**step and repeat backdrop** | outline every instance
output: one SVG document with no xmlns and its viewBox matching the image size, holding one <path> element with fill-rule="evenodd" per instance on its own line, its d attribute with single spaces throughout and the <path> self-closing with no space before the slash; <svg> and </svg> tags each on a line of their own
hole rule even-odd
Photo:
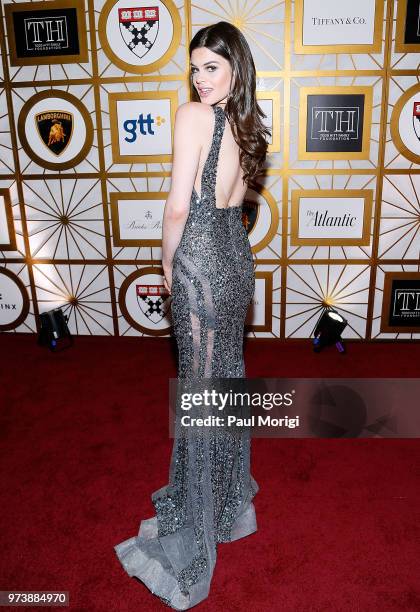
<svg viewBox="0 0 420 612">
<path fill-rule="evenodd" d="M 324 306 L 332 306 L 349 321 L 343 337 L 368 340 L 420 338 L 420 0 L 344 0 L 260 0 L 243 4 L 205 0 L 198 5 L 182 0 L 51 0 L 44 2 L 8 2 L 0 0 L 0 332 L 39 332 L 39 314 L 60 307 L 69 317 L 69 327 L 74 334 L 167 336 L 171 333 L 170 298 L 163 288 L 161 262 L 162 213 L 170 187 L 174 115 L 178 105 L 190 100 L 188 44 L 197 29 L 224 19 L 239 27 L 250 44 L 257 70 L 257 96 L 271 132 L 266 174 L 258 189 L 246 192 L 242 217 L 255 259 L 256 291 L 247 316 L 247 335 L 291 339 L 309 337 Z"/>
</svg>

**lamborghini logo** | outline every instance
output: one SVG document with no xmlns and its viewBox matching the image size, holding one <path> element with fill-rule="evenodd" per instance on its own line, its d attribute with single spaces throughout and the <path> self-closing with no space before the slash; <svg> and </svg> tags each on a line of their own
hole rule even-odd
<svg viewBox="0 0 420 612">
<path fill-rule="evenodd" d="M 37 130 L 42 140 L 49 150 L 57 156 L 61 155 L 67 147 L 73 134 L 74 118 L 72 114 L 66 111 L 48 111 L 35 114 L 35 121 Z"/>
</svg>

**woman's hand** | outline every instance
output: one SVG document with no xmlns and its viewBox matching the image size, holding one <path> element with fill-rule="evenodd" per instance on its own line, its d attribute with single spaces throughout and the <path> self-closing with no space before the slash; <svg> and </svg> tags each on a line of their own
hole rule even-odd
<svg viewBox="0 0 420 612">
<path fill-rule="evenodd" d="M 167 290 L 169 294 L 171 294 L 172 278 L 172 268 L 165 268 L 164 271 L 163 281 L 165 289 Z"/>
</svg>

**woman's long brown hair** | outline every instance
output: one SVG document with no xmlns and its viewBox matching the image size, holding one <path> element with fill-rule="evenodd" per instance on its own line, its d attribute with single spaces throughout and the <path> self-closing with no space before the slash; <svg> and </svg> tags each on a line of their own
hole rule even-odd
<svg viewBox="0 0 420 612">
<path fill-rule="evenodd" d="M 234 138 L 240 148 L 240 162 L 243 172 L 243 180 L 249 187 L 257 187 L 256 179 L 262 172 L 267 152 L 268 143 L 265 137 L 270 135 L 270 131 L 263 123 L 261 119 L 266 117 L 256 101 L 256 71 L 251 51 L 245 38 L 238 28 L 228 22 L 222 21 L 199 30 L 192 39 L 189 46 L 189 52 L 190 58 L 194 48 L 205 47 L 227 59 L 230 63 L 232 70 L 232 87 L 225 106 L 224 111 L 231 125 Z M 193 85 L 193 100 L 199 101 L 199 97 Z"/>
</svg>

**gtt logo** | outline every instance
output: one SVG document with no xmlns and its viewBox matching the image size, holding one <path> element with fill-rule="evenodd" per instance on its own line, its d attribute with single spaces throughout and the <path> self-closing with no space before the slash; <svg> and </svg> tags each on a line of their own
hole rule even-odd
<svg viewBox="0 0 420 612">
<path fill-rule="evenodd" d="M 151 113 L 147 113 L 147 115 L 140 113 L 137 119 L 128 119 L 123 122 L 123 127 L 125 131 L 129 136 L 125 136 L 125 141 L 129 143 L 134 143 L 137 139 L 138 136 L 154 135 L 155 133 L 152 128 L 152 127 L 155 122 L 151 115 Z M 158 126 L 162 122 L 162 118 L 158 118 Z"/>
</svg>

